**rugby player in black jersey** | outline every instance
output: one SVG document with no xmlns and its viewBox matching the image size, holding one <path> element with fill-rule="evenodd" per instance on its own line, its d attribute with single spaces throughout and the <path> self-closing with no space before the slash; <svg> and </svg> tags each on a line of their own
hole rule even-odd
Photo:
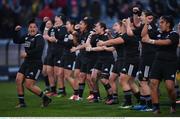
<svg viewBox="0 0 180 119">
<path fill-rule="evenodd" d="M 173 30 L 174 25 L 173 18 L 170 16 L 162 16 L 161 18 L 160 16 L 159 24 L 161 32 L 157 37 L 158 37 L 158 40 L 151 39 L 149 36 L 149 34 L 144 37 L 142 41 L 150 44 L 157 45 L 158 47 L 156 54 L 155 59 L 153 63 L 151 72 L 150 77 L 150 81 L 151 93 L 153 108 L 153 113 L 157 114 L 160 113 L 160 108 L 158 91 L 159 85 L 161 80 L 164 80 L 170 100 L 171 105 L 170 110 L 171 113 L 175 113 L 176 111 L 176 94 L 174 86 L 175 86 L 175 77 L 177 69 L 177 56 L 176 52 L 179 41 L 179 34 L 174 31 Z"/>
<path fill-rule="evenodd" d="M 92 88 L 89 81 L 90 80 L 87 71 L 88 55 L 85 49 L 86 47 L 86 41 L 89 35 L 91 30 L 92 30 L 93 25 L 90 20 L 89 18 L 84 18 L 86 19 L 81 20 L 79 25 L 80 29 L 79 39 L 80 45 L 77 45 L 79 46 L 73 48 L 72 50 L 75 51 L 79 50 L 80 51 L 76 59 L 75 72 L 76 78 L 78 78 L 79 82 L 79 96 L 82 101 L 83 98 L 83 94 L 85 86 L 85 81 L 87 81 L 90 91 L 92 92 Z"/>
<path fill-rule="evenodd" d="M 133 106 L 133 108 L 131 108 L 135 110 L 146 111 L 152 111 L 152 106 L 150 93 L 149 80 L 149 76 L 151 69 L 152 63 L 153 63 L 156 52 L 156 46 L 150 44 L 144 43 L 142 41 L 141 45 L 142 47 L 141 51 L 141 56 L 140 65 L 138 73 L 138 78 L 140 82 L 140 90 L 141 94 L 140 99 L 140 104 L 138 105 Z M 152 12 L 147 10 L 148 11 L 144 11 L 141 17 L 143 22 L 144 22 L 142 26 L 143 28 L 141 34 L 142 37 L 146 35 L 147 34 L 149 34 L 150 38 L 157 39 L 157 34 L 159 33 L 156 25 L 156 21 L 154 17 Z"/>
<path fill-rule="evenodd" d="M 127 33 L 125 33 L 120 37 L 103 42 L 99 42 L 99 45 L 102 46 L 110 46 L 118 44 L 124 44 L 124 51 L 125 49 L 124 57 L 124 61 L 122 70 L 120 76 L 120 83 L 124 92 L 124 97 L 125 101 L 124 102 L 120 107 L 121 108 L 131 108 L 132 106 L 132 90 L 137 96 L 138 92 L 139 94 L 138 89 L 134 82 L 134 78 L 136 77 L 136 74 L 138 70 L 139 58 L 139 37 L 133 34 L 138 34 L 136 29 L 134 28 L 132 31 L 132 22 L 131 24 L 130 19 L 129 17 L 126 21 L 125 26 L 125 30 L 126 28 Z M 138 97 L 137 99 L 139 99 Z M 131 33 L 128 33 L 129 32 Z"/>
<path fill-rule="evenodd" d="M 124 44 L 117 44 L 119 45 L 115 45 L 113 46 L 115 51 L 116 51 L 117 57 L 116 61 L 115 61 L 111 74 L 110 72 L 109 82 L 111 86 L 112 92 L 112 99 L 107 101 L 106 104 L 117 104 L 119 102 L 118 99 L 118 95 L 116 80 L 120 75 L 120 73 L 123 67 L 124 55 Z M 114 22 L 113 29 L 115 33 L 116 33 L 115 38 L 121 37 L 125 32 L 126 29 L 124 27 L 122 21 L 120 21 L 115 23 Z"/>
<path fill-rule="evenodd" d="M 42 25 L 41 25 L 43 37 L 45 40 L 45 44 L 47 44 L 47 49 L 45 46 L 45 52 L 44 52 L 46 55 L 43 62 L 43 68 L 42 72 L 43 78 L 44 79 L 46 88 L 44 89 L 44 93 L 48 93 L 50 91 L 50 87 L 47 71 L 47 56 L 49 55 L 47 55 L 49 52 L 50 47 L 49 49 L 50 46 L 48 41 L 47 40 L 49 28 L 50 29 L 53 25 L 52 19 L 51 21 L 48 17 L 44 17 Z"/>
<path fill-rule="evenodd" d="M 75 52 L 71 52 L 71 49 L 76 46 L 78 45 L 78 35 L 74 28 L 75 28 L 75 24 L 76 25 L 74 21 L 70 20 L 69 19 L 66 23 L 66 27 L 68 32 L 65 36 L 64 40 L 60 42 L 62 43 L 60 44 L 62 44 L 64 48 L 63 53 L 61 58 L 61 62 L 60 65 L 63 69 L 63 71 L 64 79 L 69 81 L 70 84 L 74 91 L 74 94 L 68 99 L 75 100 L 79 100 L 78 91 L 78 87 L 77 83 L 74 82 L 77 80 L 73 79 L 73 72 L 75 65 L 75 60 L 76 56 Z"/>
<path fill-rule="evenodd" d="M 19 70 L 16 77 L 17 92 L 18 94 L 19 104 L 15 107 L 17 108 L 26 107 L 26 104 L 24 100 L 24 84 L 25 82 L 25 87 L 30 91 L 36 95 L 42 98 L 43 102 L 42 101 L 42 106 L 45 107 L 51 102 L 51 99 L 44 94 L 38 86 L 36 86 L 36 82 L 41 72 L 43 64 L 42 61 L 42 56 L 44 45 L 44 40 L 42 35 L 38 33 L 38 28 L 36 22 L 35 24 L 35 20 L 33 20 L 29 22 L 28 30 L 28 34 L 24 36 L 21 36 L 20 33 L 21 26 L 16 26 L 14 35 L 13 40 L 14 43 L 19 44 L 24 44 L 25 51 L 21 53 L 21 58 L 25 59 Z"/>
<path fill-rule="evenodd" d="M 109 96 L 111 87 L 109 83 L 109 76 L 113 66 L 114 60 L 113 54 L 112 52 L 113 48 L 111 47 L 101 46 L 97 46 L 97 42 L 101 41 L 105 41 L 109 39 L 109 38 L 106 32 L 105 33 L 106 27 L 106 25 L 104 23 L 100 22 L 98 22 L 95 27 L 95 31 L 96 33 L 94 37 L 92 37 L 95 41 L 95 47 L 89 46 L 86 50 L 90 52 L 90 51 L 97 52 L 97 56 L 98 56 L 95 64 L 94 69 L 92 73 L 92 81 L 94 88 L 93 86 L 94 94 L 94 98 L 89 102 L 98 102 L 98 88 L 96 84 L 97 80 L 97 75 L 100 74 L 100 80 L 104 86 L 106 91 L 107 91 L 108 95 L 108 99 L 111 99 L 112 97 L 112 95 L 110 95 Z"/>
<path fill-rule="evenodd" d="M 62 46 L 61 41 L 63 41 L 65 36 L 67 33 L 66 27 L 64 25 L 66 22 L 66 17 L 62 14 L 55 17 L 55 22 L 53 27 L 49 30 L 48 34 L 49 36 L 47 40 L 49 41 L 51 46 L 50 51 L 48 54 L 47 59 L 47 68 L 48 76 L 51 88 L 51 92 L 47 94 L 50 96 L 57 96 L 57 94 L 58 92 L 58 97 L 64 96 L 66 95 L 64 83 L 63 68 L 60 66 L 62 54 L 63 52 L 63 44 Z M 58 90 L 56 93 L 56 82 L 57 80 Z"/>
<path fill-rule="evenodd" d="M 176 93 L 176 99 L 177 97 L 176 101 L 177 99 L 176 103 L 180 103 L 180 88 L 179 84 L 180 80 L 179 82 L 180 78 L 180 42 L 179 42 L 177 51 L 178 59 L 178 69 L 176 75 L 175 87 Z M 180 23 L 179 21 L 178 28 L 178 33 L 180 36 Z"/>
</svg>

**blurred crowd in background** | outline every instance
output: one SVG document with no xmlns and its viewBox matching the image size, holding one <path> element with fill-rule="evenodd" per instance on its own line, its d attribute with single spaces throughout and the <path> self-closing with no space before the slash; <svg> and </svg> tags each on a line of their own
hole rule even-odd
<svg viewBox="0 0 180 119">
<path fill-rule="evenodd" d="M 0 38 L 11 38 L 15 25 L 19 24 L 23 26 L 25 26 L 29 20 L 30 19 L 35 17 L 40 23 L 44 17 L 47 16 L 50 18 L 52 18 L 60 13 L 64 13 L 67 17 L 75 20 L 78 21 L 85 16 L 89 16 L 93 17 L 96 21 L 100 20 L 106 23 L 108 27 L 109 26 L 110 26 L 118 19 L 122 19 L 131 16 L 131 12 L 132 6 L 137 5 L 141 7 L 143 9 L 148 9 L 153 11 L 157 16 L 158 17 L 162 15 L 169 15 L 169 14 L 173 15 L 177 23 L 178 21 L 179 23 L 180 13 L 180 0 L 0 0 Z"/>
</svg>

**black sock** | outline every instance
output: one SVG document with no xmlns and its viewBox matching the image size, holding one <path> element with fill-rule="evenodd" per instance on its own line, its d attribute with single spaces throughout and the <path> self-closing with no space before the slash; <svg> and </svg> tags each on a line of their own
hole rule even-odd
<svg viewBox="0 0 180 119">
<path fill-rule="evenodd" d="M 113 96 L 109 94 L 107 96 L 108 100 L 114 99 L 113 98 Z"/>
<path fill-rule="evenodd" d="M 94 99 L 98 99 L 98 93 L 99 92 L 95 91 L 93 92 L 94 98 Z"/>
<path fill-rule="evenodd" d="M 172 102 L 171 105 L 172 108 L 176 108 L 176 102 Z"/>
<path fill-rule="evenodd" d="M 47 88 L 50 87 L 48 76 L 44 76 L 45 85 Z"/>
<path fill-rule="evenodd" d="M 152 108 L 152 100 L 150 95 L 146 95 L 145 97 L 146 101 L 146 105 L 151 108 Z"/>
<path fill-rule="evenodd" d="M 66 89 L 67 88 L 63 87 L 63 92 L 64 90 L 63 94 L 66 94 Z"/>
<path fill-rule="evenodd" d="M 113 99 L 118 99 L 118 97 L 117 93 L 114 93 L 113 95 Z"/>
<path fill-rule="evenodd" d="M 78 95 L 79 93 L 79 91 L 74 89 L 74 95 Z"/>
<path fill-rule="evenodd" d="M 99 97 L 100 99 L 101 95 L 100 97 L 100 93 L 101 92 L 97 91 L 97 97 Z"/>
<path fill-rule="evenodd" d="M 140 105 L 146 105 L 146 101 L 145 96 L 141 95 L 140 98 Z"/>
<path fill-rule="evenodd" d="M 159 110 L 160 108 L 160 107 L 159 103 L 153 103 L 153 106 L 154 110 Z"/>
<path fill-rule="evenodd" d="M 50 99 L 42 92 L 39 94 L 39 98 L 40 97 L 44 100 Z"/>
<path fill-rule="evenodd" d="M 104 86 L 104 87 L 106 91 L 107 93 L 108 91 L 111 87 L 109 83 L 105 85 Z"/>
<path fill-rule="evenodd" d="M 89 95 L 92 95 L 93 93 L 93 91 L 91 91 L 90 90 Z"/>
<path fill-rule="evenodd" d="M 134 96 L 136 97 L 138 104 L 140 100 L 140 92 L 136 92 L 138 93 L 134 93 Z"/>
<path fill-rule="evenodd" d="M 24 100 L 24 95 L 18 95 L 19 102 L 20 104 L 24 104 L 25 103 Z"/>
<path fill-rule="evenodd" d="M 177 97 L 180 97 L 180 92 L 179 85 L 175 85 L 175 88 Z"/>
<path fill-rule="evenodd" d="M 85 83 L 79 83 L 79 97 L 82 97 L 84 91 L 85 85 Z"/>
<path fill-rule="evenodd" d="M 125 103 L 131 105 L 132 103 L 132 94 L 131 90 L 126 90 L 128 91 L 123 91 L 124 93 Z"/>
<path fill-rule="evenodd" d="M 61 88 L 58 89 L 58 94 L 66 94 L 65 87 Z"/>
<path fill-rule="evenodd" d="M 54 86 L 51 87 L 51 92 L 57 93 L 56 92 L 56 87 Z"/>
</svg>

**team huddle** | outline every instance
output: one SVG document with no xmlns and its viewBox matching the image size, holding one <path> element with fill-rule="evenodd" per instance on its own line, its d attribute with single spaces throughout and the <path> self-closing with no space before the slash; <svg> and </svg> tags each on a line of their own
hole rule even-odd
<svg viewBox="0 0 180 119">
<path fill-rule="evenodd" d="M 147 10 L 142 12 L 138 7 L 134 7 L 132 11 L 133 13 L 132 17 L 118 21 L 111 28 L 107 28 L 106 24 L 100 21 L 96 22 L 90 17 L 85 17 L 78 23 L 70 19 L 68 19 L 62 14 L 55 16 L 54 20 L 45 17 L 39 31 L 35 21 L 33 20 L 29 22 L 28 33 L 25 37 L 20 35 L 21 26 L 16 26 L 13 41 L 18 44 L 24 44 L 25 51 L 21 53 L 21 56 L 24 60 L 16 76 L 16 81 L 19 103 L 16 108 L 26 107 L 26 104 L 24 100 L 24 86 L 33 93 L 42 98 L 42 106 L 47 107 L 52 101 L 50 97 L 54 96 L 58 97 L 62 97 L 66 96 L 65 80 L 69 82 L 73 92 L 72 96 L 68 99 L 76 101 L 80 101 L 84 100 L 83 92 L 85 88 L 85 84 L 87 84 L 89 91 L 88 101 L 92 103 L 98 103 L 101 99 L 98 81 L 100 81 L 106 90 L 107 96 L 105 100 L 105 104 L 109 105 L 123 103 L 118 108 L 126 109 L 130 109 L 142 111 L 151 111 L 156 114 L 160 113 L 159 94 L 159 85 L 162 79 L 164 80 L 170 100 L 170 113 L 176 113 L 176 99 L 180 96 L 180 92 L 176 91 L 178 87 L 176 79 L 176 73 L 180 67 L 179 59 L 177 56 L 177 50 L 179 42 L 179 35 L 173 30 L 174 26 L 173 18 L 170 16 L 162 16 L 157 20 L 152 12 Z M 36 81 L 42 72 L 44 79 L 46 88 L 43 92 L 39 87 L 35 85 Z M 120 96 L 124 95 L 124 101 L 120 102 L 119 103 L 117 85 L 122 88 L 123 92 Z M 46 57 L 42 60 L 45 43 L 47 43 L 48 47 L 46 51 Z M 138 105 L 133 105 L 132 95 L 136 98 Z"/>
</svg>

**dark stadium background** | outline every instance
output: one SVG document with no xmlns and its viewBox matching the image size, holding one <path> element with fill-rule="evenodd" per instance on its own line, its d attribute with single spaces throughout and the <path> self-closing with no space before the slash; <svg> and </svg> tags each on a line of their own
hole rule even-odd
<svg viewBox="0 0 180 119">
<path fill-rule="evenodd" d="M 23 26 L 23 29 L 25 29 L 27 24 L 28 20 L 32 18 L 36 18 L 38 23 L 41 24 L 42 18 L 46 16 L 53 18 L 56 14 L 62 13 L 66 15 L 67 17 L 78 21 L 85 16 L 92 16 L 96 21 L 100 20 L 106 23 L 109 28 L 118 19 L 122 19 L 131 16 L 131 10 L 132 6 L 137 5 L 144 9 L 149 9 L 153 11 L 156 15 L 158 17 L 165 14 L 170 14 L 174 16 L 176 23 L 179 21 L 180 14 L 180 0 L 0 0 L 0 80 L 7 80 L 11 77 L 15 75 L 15 73 L 18 69 L 18 67 L 21 62 L 19 55 L 22 46 L 13 44 L 11 39 L 15 25 L 19 24 Z M 26 33 L 27 30 L 23 30 L 22 34 Z"/>
<path fill-rule="evenodd" d="M 100 20 L 106 23 L 108 27 L 111 27 L 113 23 L 119 19 L 127 18 L 132 15 L 131 10 L 133 5 L 137 5 L 144 9 L 150 9 L 156 14 L 156 18 L 162 15 L 172 15 L 176 24 L 176 28 L 178 23 L 180 20 L 180 0 L 0 0 L 0 117 L 9 116 L 25 116 L 32 117 L 36 116 L 51 117 L 66 116 L 73 117 L 71 116 L 91 117 L 102 116 L 100 117 L 109 116 L 113 116 L 115 117 L 120 116 L 124 117 L 129 116 L 144 116 L 153 117 L 154 115 L 150 112 L 145 113 L 129 110 L 118 110 L 116 105 L 109 106 L 104 104 L 103 102 L 98 104 L 91 104 L 84 100 L 81 102 L 72 102 L 67 99 L 72 92 L 72 91 L 67 84 L 67 88 L 68 96 L 60 99 L 53 97 L 53 102 L 48 108 L 44 109 L 40 108 L 40 101 L 38 97 L 26 90 L 26 97 L 28 104 L 28 108 L 21 110 L 14 109 L 14 107 L 17 103 L 17 96 L 15 82 L 15 76 L 22 61 L 19 56 L 21 50 L 24 50 L 22 45 L 13 44 L 12 39 L 13 31 L 15 26 L 19 24 L 23 27 L 22 34 L 26 33 L 26 28 L 27 24 L 30 19 L 35 17 L 40 26 L 43 17 L 47 16 L 51 18 L 60 13 L 64 14 L 68 17 L 77 21 L 78 21 L 85 16 L 92 16 L 96 21 Z M 160 98 L 163 111 L 160 116 L 162 117 L 167 116 L 176 116 L 176 117 L 180 116 L 180 106 L 178 105 L 177 109 L 177 113 L 173 115 L 169 114 L 168 98 L 166 89 L 163 82 L 161 85 L 161 98 Z M 43 82 L 37 83 L 42 89 L 45 87 Z M 106 93 L 101 85 L 100 88 L 104 97 Z M 122 90 L 119 90 L 120 97 L 119 99 L 122 103 Z M 88 94 L 88 90 L 86 85 L 85 94 L 85 98 Z"/>
</svg>

